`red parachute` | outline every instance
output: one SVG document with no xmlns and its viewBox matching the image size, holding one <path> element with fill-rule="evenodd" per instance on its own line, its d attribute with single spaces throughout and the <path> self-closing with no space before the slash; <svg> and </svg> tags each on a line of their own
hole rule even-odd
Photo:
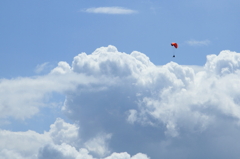
<svg viewBox="0 0 240 159">
<path fill-rule="evenodd" d="M 178 48 L 178 44 L 173 42 L 172 44 L 171 42 L 171 46 L 175 46 L 173 47 Z"/>
<path fill-rule="evenodd" d="M 176 48 L 177 49 L 178 48 L 178 44 L 174 42 L 172 42 L 171 45 L 172 46 Z M 173 57 L 175 57 L 175 48 L 173 51 Z"/>
</svg>

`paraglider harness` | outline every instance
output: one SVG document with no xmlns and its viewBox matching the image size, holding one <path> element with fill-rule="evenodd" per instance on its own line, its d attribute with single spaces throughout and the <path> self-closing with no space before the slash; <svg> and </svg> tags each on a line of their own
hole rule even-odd
<svg viewBox="0 0 240 159">
<path fill-rule="evenodd" d="M 178 44 L 177 43 L 171 43 L 171 46 L 173 46 L 173 58 L 175 57 L 175 49 L 177 49 L 178 48 Z M 174 49 L 174 48 L 176 48 Z"/>
</svg>

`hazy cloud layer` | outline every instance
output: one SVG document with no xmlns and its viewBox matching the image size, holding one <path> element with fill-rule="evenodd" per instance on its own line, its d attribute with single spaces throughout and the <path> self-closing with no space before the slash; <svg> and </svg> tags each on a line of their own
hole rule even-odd
<svg viewBox="0 0 240 159">
<path fill-rule="evenodd" d="M 35 155 L 39 158 L 55 158 L 87 158 L 125 159 L 170 158 L 189 159 L 216 158 L 223 159 L 230 156 L 234 159 L 238 159 L 240 144 L 238 143 L 240 130 L 239 124 L 240 114 L 240 54 L 226 50 L 221 52 L 217 55 L 208 55 L 205 65 L 201 67 L 182 66 L 174 62 L 170 62 L 162 66 L 155 66 L 145 54 L 135 51 L 129 54 L 118 51 L 116 47 L 111 46 L 98 48 L 91 54 L 82 53 L 74 57 L 72 64 L 61 62 L 48 75 L 31 78 L 20 78 L 9 80 L 1 80 L 0 87 L 5 100 L 0 100 L 1 118 L 12 117 L 25 119 L 35 114 L 50 101 L 45 98 L 52 92 L 63 93 L 66 97 L 62 110 L 68 118 L 77 124 L 69 124 L 60 119 L 50 126 L 50 130 L 42 135 L 32 131 L 26 132 L 15 132 L 0 130 L 6 133 L 0 137 L 12 143 L 14 139 L 6 137 L 6 134 L 14 134 L 22 133 L 25 139 L 30 134 L 36 135 L 34 147 L 27 147 L 25 151 L 15 143 L 15 148 L 7 147 L 0 153 L 6 155 L 18 155 L 24 158 L 25 153 L 29 157 Z M 44 138 L 41 142 L 36 138 Z M 20 106 L 22 111 L 17 111 Z"/>
</svg>

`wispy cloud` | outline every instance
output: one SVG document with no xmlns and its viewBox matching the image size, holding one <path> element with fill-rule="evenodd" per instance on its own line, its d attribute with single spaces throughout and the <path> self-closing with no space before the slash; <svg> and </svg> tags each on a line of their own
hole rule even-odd
<svg viewBox="0 0 240 159">
<path fill-rule="evenodd" d="M 205 46 L 210 44 L 210 41 L 208 40 L 204 40 L 200 41 L 196 40 L 190 40 L 185 42 L 188 43 L 186 44 L 193 46 L 204 46 L 205 44 Z"/>
<path fill-rule="evenodd" d="M 98 7 L 96 8 L 91 8 L 85 9 L 82 11 L 86 12 L 91 13 L 108 14 L 130 14 L 137 13 L 137 11 L 121 7 Z"/>
<path fill-rule="evenodd" d="M 35 71 L 36 73 L 40 73 L 45 69 L 48 67 L 49 63 L 47 62 L 44 63 L 36 66 Z"/>
</svg>

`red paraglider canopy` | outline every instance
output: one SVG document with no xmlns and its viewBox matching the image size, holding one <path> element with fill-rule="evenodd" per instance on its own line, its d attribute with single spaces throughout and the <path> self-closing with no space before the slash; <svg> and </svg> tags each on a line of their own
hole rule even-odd
<svg viewBox="0 0 240 159">
<path fill-rule="evenodd" d="M 173 47 L 178 48 L 178 44 L 173 42 L 172 44 L 171 42 L 171 46 L 175 46 Z"/>
</svg>

